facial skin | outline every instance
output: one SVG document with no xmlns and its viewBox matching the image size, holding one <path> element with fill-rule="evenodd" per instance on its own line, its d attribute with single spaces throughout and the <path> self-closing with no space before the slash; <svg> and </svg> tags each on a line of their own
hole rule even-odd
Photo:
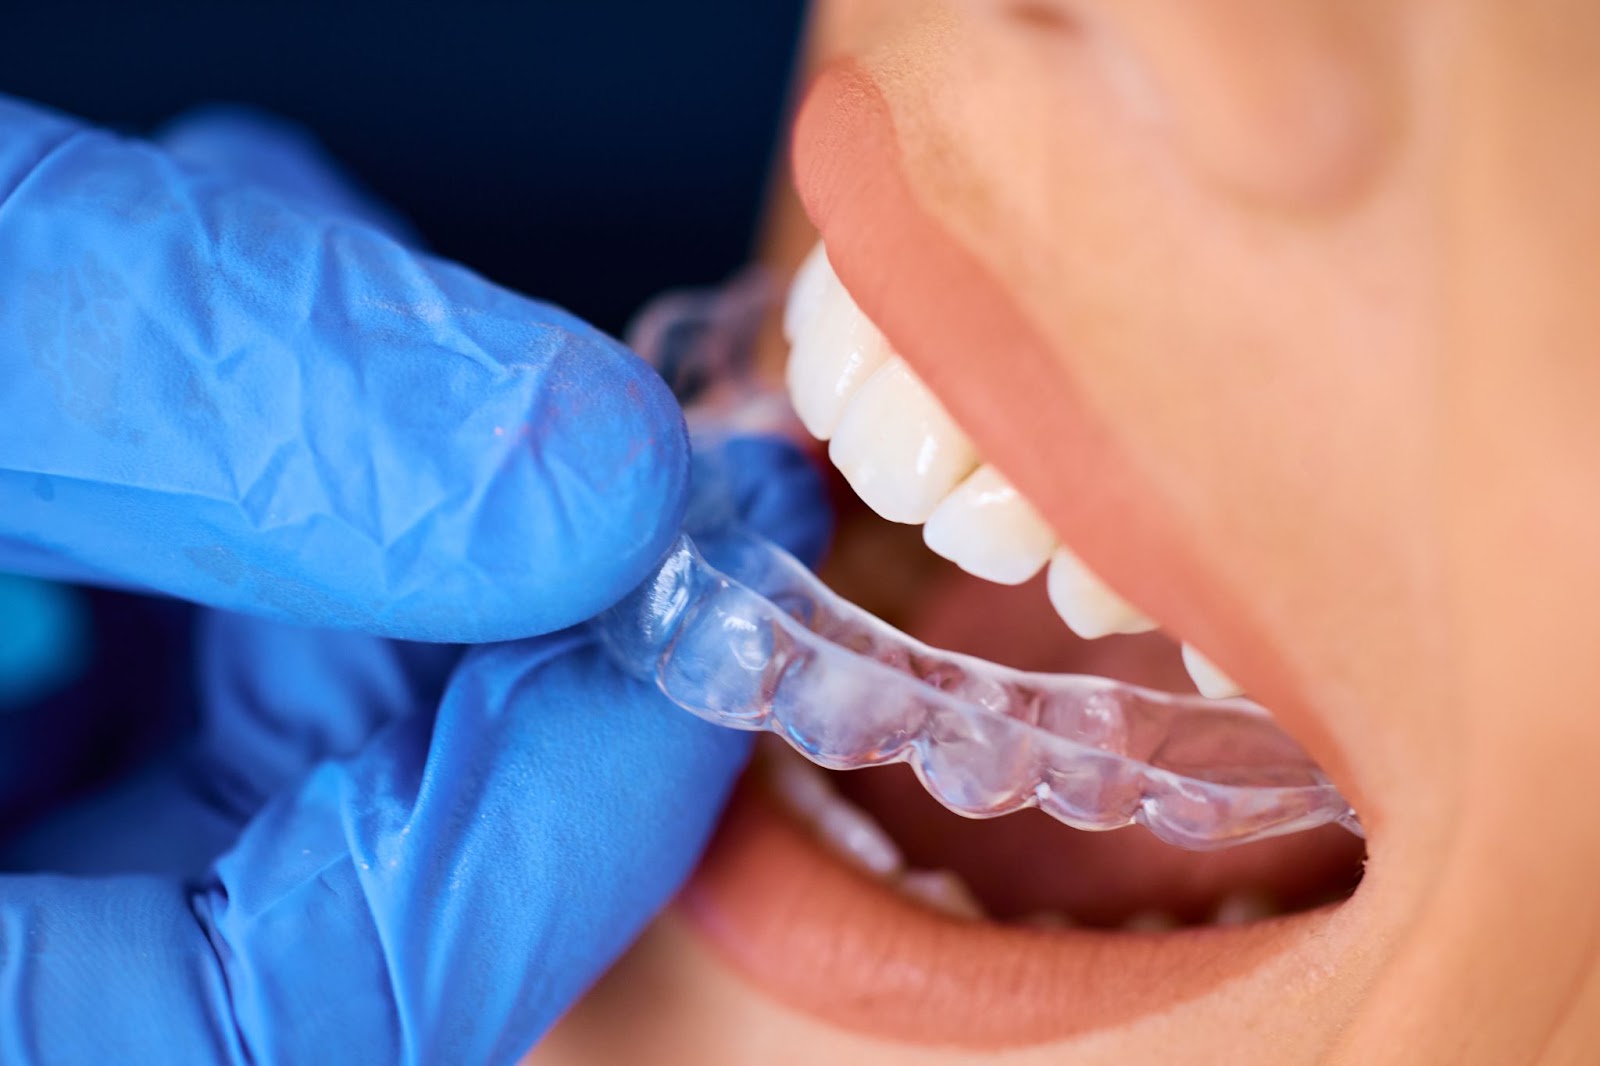
<svg viewBox="0 0 1600 1066">
<path fill-rule="evenodd" d="M 1197 644 L 1283 720 L 1355 802 L 1370 833 L 1367 877 L 1320 947 L 1314 991 L 1269 967 L 1196 1000 L 1049 1045 L 972 1055 L 881 1045 L 789 1011 L 741 985 L 670 915 L 552 1041 L 541 1062 L 628 1051 L 597 1032 L 628 1001 L 641 1039 L 699 1050 L 709 1063 L 738 1031 L 781 1032 L 794 1061 L 1522 1063 L 1590 1062 L 1600 1042 L 1600 847 L 1592 790 L 1600 775 L 1600 416 L 1600 302 L 1593 297 L 1600 236 L 1600 10 L 1578 1 L 1392 0 L 1033 0 L 876 0 L 822 9 L 817 26 L 822 72 L 799 117 L 794 168 L 800 195 L 846 287 L 979 444 L 1098 573 L 1172 632 Z"/>
</svg>

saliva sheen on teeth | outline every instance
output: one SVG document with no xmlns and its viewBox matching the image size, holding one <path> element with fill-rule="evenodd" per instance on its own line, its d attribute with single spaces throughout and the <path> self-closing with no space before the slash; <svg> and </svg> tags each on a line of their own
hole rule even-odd
<svg viewBox="0 0 1600 1066">
<path fill-rule="evenodd" d="M 1165 693 L 1098 677 L 1030 673 L 925 645 L 836 595 L 782 548 L 740 525 L 729 497 L 720 441 L 759 422 L 782 402 L 744 375 L 762 306 L 752 280 L 721 294 L 670 297 L 646 312 L 633 334 L 634 348 L 664 370 L 696 426 L 693 490 L 684 531 L 644 583 L 591 623 L 617 664 L 693 714 L 724 727 L 773 732 L 818 766 L 841 771 L 907 761 L 931 796 L 956 813 L 983 819 L 1034 806 L 1076 829 L 1106 830 L 1140 823 L 1163 840 L 1188 849 L 1214 849 L 1334 823 L 1362 832 L 1349 805 L 1307 754 L 1260 707 L 1243 699 L 1215 700 Z"/>
</svg>

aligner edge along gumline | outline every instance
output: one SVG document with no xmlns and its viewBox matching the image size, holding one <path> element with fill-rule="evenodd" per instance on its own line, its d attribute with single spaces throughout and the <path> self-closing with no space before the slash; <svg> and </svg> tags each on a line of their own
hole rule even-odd
<svg viewBox="0 0 1600 1066">
<path fill-rule="evenodd" d="M 740 525 L 732 510 L 722 441 L 732 434 L 768 431 L 789 417 L 781 393 L 755 385 L 747 369 L 766 299 L 760 280 L 744 280 L 721 293 L 668 296 L 647 310 L 632 333 L 634 348 L 658 365 L 684 403 L 695 438 L 694 488 L 684 531 L 649 578 L 593 623 L 615 660 L 630 673 L 653 682 L 674 703 L 719 726 L 776 733 L 812 762 L 837 771 L 908 761 L 929 793 L 956 813 L 987 818 L 1035 806 L 1070 826 L 1095 831 L 1141 823 L 1168 843 L 1201 851 L 1337 823 L 1361 833 L 1354 811 L 1310 758 L 1260 707 L 1244 699 L 1215 700 L 1165 693 L 1099 677 L 1029 673 L 925 645 L 836 595 L 783 549 Z"/>
</svg>

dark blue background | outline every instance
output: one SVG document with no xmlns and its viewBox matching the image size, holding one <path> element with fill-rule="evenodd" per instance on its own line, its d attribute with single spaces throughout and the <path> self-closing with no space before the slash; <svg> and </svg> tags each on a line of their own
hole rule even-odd
<svg viewBox="0 0 1600 1066">
<path fill-rule="evenodd" d="M 666 285 L 717 281 L 744 261 L 775 151 L 802 0 L 655 0 L 478 0 L 475 4 L 108 1 L 7 3 L 0 40 L 0 90 L 108 124 L 143 132 L 196 103 L 236 100 L 265 107 L 309 125 L 358 176 L 416 223 L 432 247 L 511 287 L 562 304 L 615 333 L 643 300 Z"/>
</svg>

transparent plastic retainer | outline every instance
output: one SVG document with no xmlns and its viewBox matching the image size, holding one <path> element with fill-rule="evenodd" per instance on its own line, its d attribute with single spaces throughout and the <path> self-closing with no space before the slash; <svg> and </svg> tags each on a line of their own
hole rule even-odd
<svg viewBox="0 0 1600 1066">
<path fill-rule="evenodd" d="M 839 771 L 907 761 L 930 794 L 954 812 L 981 819 L 1035 806 L 1072 827 L 1102 831 L 1139 823 L 1172 845 L 1198 850 L 1219 848 L 1336 823 L 1362 834 L 1353 810 L 1306 753 L 1257 704 L 1170 694 L 1098 677 L 1031 673 L 923 645 L 835 594 L 783 549 L 740 525 L 733 513 L 717 440 L 735 433 L 769 432 L 793 418 L 780 394 L 755 386 L 747 370 L 762 309 L 770 304 L 763 281 L 751 278 L 720 293 L 667 296 L 645 311 L 632 331 L 633 348 L 655 363 L 684 402 L 695 443 L 694 490 L 683 532 L 649 579 L 592 623 L 619 666 L 656 685 L 672 702 L 719 726 L 773 732 L 814 763 Z"/>
</svg>

